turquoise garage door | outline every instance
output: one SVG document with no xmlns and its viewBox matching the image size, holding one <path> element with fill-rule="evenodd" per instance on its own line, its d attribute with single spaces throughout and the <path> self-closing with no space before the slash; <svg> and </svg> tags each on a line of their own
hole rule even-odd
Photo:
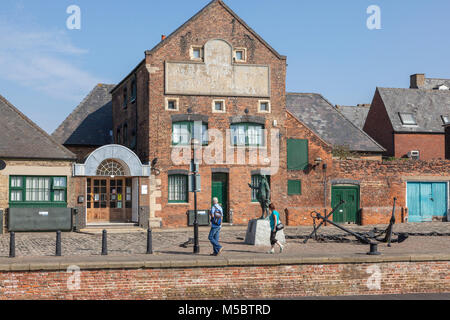
<svg viewBox="0 0 450 320">
<path fill-rule="evenodd" d="M 410 182 L 407 186 L 407 197 L 409 213 L 409 222 L 431 222 L 434 217 L 444 217 L 447 215 L 448 201 L 448 189 L 447 183 L 437 183 L 415 182 Z"/>
</svg>

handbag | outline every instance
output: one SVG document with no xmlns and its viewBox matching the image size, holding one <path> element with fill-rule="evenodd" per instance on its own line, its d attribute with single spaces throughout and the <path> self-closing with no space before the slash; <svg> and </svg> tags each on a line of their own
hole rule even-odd
<svg viewBox="0 0 450 320">
<path fill-rule="evenodd" d="M 276 226 L 276 230 L 279 231 L 283 230 L 285 227 L 281 222 Z"/>
</svg>

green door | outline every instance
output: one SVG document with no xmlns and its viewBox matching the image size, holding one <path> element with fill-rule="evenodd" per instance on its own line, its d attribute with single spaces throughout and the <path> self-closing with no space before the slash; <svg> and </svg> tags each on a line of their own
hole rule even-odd
<svg viewBox="0 0 450 320">
<path fill-rule="evenodd" d="M 222 207 L 224 212 L 224 221 L 225 223 L 229 222 L 228 207 L 228 174 L 224 173 L 214 173 L 212 177 L 212 190 L 211 203 L 213 198 L 218 197 L 219 203 Z"/>
<path fill-rule="evenodd" d="M 359 186 L 340 186 L 336 187 L 332 187 L 332 208 L 336 207 L 343 199 L 346 203 L 340 207 L 333 215 L 333 221 L 337 223 L 359 223 L 358 215 L 360 207 L 359 199 L 360 195 Z"/>
</svg>

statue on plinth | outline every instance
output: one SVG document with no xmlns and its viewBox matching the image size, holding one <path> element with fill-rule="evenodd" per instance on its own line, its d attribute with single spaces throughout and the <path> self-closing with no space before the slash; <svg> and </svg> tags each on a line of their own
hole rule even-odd
<svg viewBox="0 0 450 320">
<path fill-rule="evenodd" d="M 260 219 L 261 220 L 265 220 L 269 219 L 270 215 L 269 210 L 269 206 L 271 203 L 271 192 L 269 184 L 266 175 L 262 175 L 261 181 L 259 185 L 257 186 L 250 184 L 249 185 L 250 188 L 257 191 L 256 196 L 257 199 L 261 206 L 262 210 L 262 215 Z"/>
</svg>

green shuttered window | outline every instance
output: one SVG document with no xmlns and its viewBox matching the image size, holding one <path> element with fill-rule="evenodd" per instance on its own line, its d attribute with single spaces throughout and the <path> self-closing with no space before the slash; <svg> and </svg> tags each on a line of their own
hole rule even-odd
<svg viewBox="0 0 450 320">
<path fill-rule="evenodd" d="M 188 203 L 188 176 L 186 175 L 170 175 L 169 178 L 169 185 L 168 183 L 169 191 L 169 203 Z"/>
<path fill-rule="evenodd" d="M 47 177 L 25 176 L 10 176 L 10 207 L 17 207 L 41 206 L 56 207 L 67 207 L 67 177 Z"/>
<path fill-rule="evenodd" d="M 287 154 L 288 170 L 304 170 L 308 168 L 309 161 L 308 160 L 308 140 L 298 139 L 287 139 Z"/>
<path fill-rule="evenodd" d="M 302 193 L 302 189 L 301 180 L 289 180 L 288 183 L 288 195 L 301 195 Z"/>
</svg>

